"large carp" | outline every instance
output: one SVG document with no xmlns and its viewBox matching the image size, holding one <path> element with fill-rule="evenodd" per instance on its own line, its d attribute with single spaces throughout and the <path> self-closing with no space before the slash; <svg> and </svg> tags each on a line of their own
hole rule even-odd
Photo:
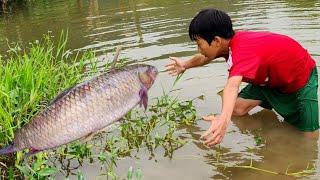
<svg viewBox="0 0 320 180">
<path fill-rule="evenodd" d="M 30 154 L 57 147 L 90 135 L 117 121 L 138 104 L 143 105 L 146 109 L 148 100 L 147 91 L 152 85 L 158 73 L 155 67 L 148 65 L 130 65 L 121 70 L 113 70 L 95 77 L 85 82 L 67 90 L 58 95 L 44 110 L 36 115 L 28 124 L 17 130 L 12 144 L 0 150 L 0 154 L 6 154 L 28 149 Z"/>
</svg>

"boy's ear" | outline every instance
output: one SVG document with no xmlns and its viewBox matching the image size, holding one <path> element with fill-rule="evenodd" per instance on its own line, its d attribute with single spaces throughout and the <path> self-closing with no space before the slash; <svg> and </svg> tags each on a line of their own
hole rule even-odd
<svg viewBox="0 0 320 180">
<path fill-rule="evenodd" d="M 222 41 L 221 37 L 217 36 L 215 36 L 212 42 L 214 45 L 218 47 L 221 46 L 222 42 Z"/>
</svg>

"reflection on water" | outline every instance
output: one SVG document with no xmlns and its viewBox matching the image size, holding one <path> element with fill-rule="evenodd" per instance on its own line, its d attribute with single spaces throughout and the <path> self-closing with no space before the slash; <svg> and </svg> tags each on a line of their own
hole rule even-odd
<svg viewBox="0 0 320 180">
<path fill-rule="evenodd" d="M 254 154 L 260 158 L 258 159 L 252 158 L 254 163 L 254 167 L 264 169 L 282 174 L 288 171 L 288 173 L 298 172 L 306 169 L 309 164 L 311 168 L 316 163 L 314 160 L 318 158 L 318 148 L 317 141 L 304 138 L 301 133 L 294 130 L 294 128 L 285 123 L 280 123 L 274 113 L 270 111 L 265 110 L 257 113 L 250 117 L 235 118 L 233 122 L 243 134 L 249 134 L 253 136 L 257 144 L 257 137 L 262 137 L 262 145 L 258 150 L 254 149 Z M 268 175 L 267 177 L 271 178 L 273 174 L 267 173 L 260 171 L 245 171 L 240 168 L 227 168 L 228 172 L 232 174 L 233 179 L 242 178 L 246 178 L 244 177 L 255 179 L 261 177 L 261 175 Z M 241 165 L 249 165 L 248 161 Z M 231 161 L 234 158 L 230 158 Z"/>
<path fill-rule="evenodd" d="M 154 0 L 111 0 L 107 1 L 99 0 L 81 0 L 73 1 L 54 0 L 36 2 L 20 7 L 16 7 L 10 11 L 0 14 L 0 51 L 3 56 L 7 49 L 7 39 L 11 42 L 27 42 L 40 39 L 41 35 L 51 30 L 56 37 L 62 29 L 69 29 L 69 48 L 75 51 L 92 49 L 98 54 L 105 54 L 113 51 L 116 46 L 121 45 L 125 47 L 120 57 L 140 61 L 145 61 L 156 66 L 161 70 L 168 60 L 168 56 L 178 56 L 187 58 L 196 52 L 196 47 L 189 39 L 187 32 L 189 22 L 196 12 L 205 7 L 214 7 L 228 11 L 232 17 L 235 29 L 260 30 L 267 30 L 287 34 L 298 40 L 318 61 L 320 56 L 319 50 L 320 38 L 320 1 L 316 0 L 303 1 L 297 0 L 264 1 L 260 0 L 231 0 L 227 1 L 213 0 L 198 1 L 184 0 L 173 1 L 169 0 L 158 1 Z M 315 164 L 317 173 L 307 176 L 312 179 L 317 179 L 320 175 L 318 166 L 319 162 L 318 142 L 302 138 L 300 134 L 284 123 L 279 123 L 274 112 L 255 109 L 252 116 L 234 119 L 223 142 L 219 147 L 210 149 L 202 145 L 198 140 L 202 132 L 209 127 L 207 123 L 201 121 L 195 126 L 187 127 L 181 131 L 183 136 L 192 142 L 175 152 L 173 159 L 163 158 L 160 150 L 152 161 L 142 152 L 137 155 L 140 159 L 128 158 L 120 161 L 117 170 L 119 174 L 125 174 L 130 166 L 141 168 L 145 179 L 161 179 L 165 177 L 169 179 L 205 179 L 212 178 L 235 179 L 283 179 L 284 175 L 276 175 L 262 171 L 250 170 L 240 167 L 234 167 L 249 165 L 252 159 L 254 167 L 279 173 L 303 171 L 309 165 Z M 183 98 L 193 98 L 203 94 L 206 98 L 205 101 L 197 104 L 199 116 L 220 111 L 221 101 L 216 93 L 223 87 L 226 76 L 226 67 L 224 63 L 212 63 L 206 67 L 191 70 L 185 74 L 178 88 L 183 88 L 176 94 Z M 172 83 L 174 79 L 164 74 L 160 74 L 150 96 L 157 96 Z M 81 168 L 87 177 L 96 177 L 99 173 L 99 166 L 85 165 Z"/>
</svg>

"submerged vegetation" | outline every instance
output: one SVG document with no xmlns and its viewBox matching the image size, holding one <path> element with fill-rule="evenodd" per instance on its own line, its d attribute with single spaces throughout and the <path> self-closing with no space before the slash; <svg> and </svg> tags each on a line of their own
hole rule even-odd
<svg viewBox="0 0 320 180">
<path fill-rule="evenodd" d="M 75 169 L 85 163 L 99 162 L 104 169 L 101 175 L 117 179 L 114 169 L 118 158 L 131 156 L 132 151 L 147 150 L 153 158 L 155 148 L 163 148 L 166 156 L 171 157 L 174 151 L 186 143 L 176 133 L 179 126 L 194 124 L 197 115 L 192 101 L 180 101 L 164 91 L 162 96 L 152 100 L 153 103 L 146 112 L 141 112 L 138 108 L 133 110 L 125 116 L 122 123 L 112 133 L 102 133 L 96 136 L 93 140 L 86 143 L 75 142 L 50 151 L 45 151 L 29 157 L 25 156 L 24 152 L 20 152 L 7 156 L 0 156 L 0 166 L 1 178 L 6 177 L 10 179 L 21 177 L 32 179 L 42 179 L 53 176 L 59 172 L 67 176 L 73 174 L 81 178 L 83 174 Z M 66 49 L 67 39 L 67 34 L 62 32 L 58 43 L 54 43 L 49 32 L 39 41 L 30 43 L 23 51 L 18 44 L 10 45 L 7 58 L 0 57 L 1 64 L 0 71 L 0 147 L 4 147 L 13 140 L 16 129 L 29 122 L 32 117 L 46 106 L 60 92 L 67 88 L 72 86 L 101 71 L 98 67 L 98 60 L 93 52 L 85 52 L 73 54 Z M 141 170 L 128 169 L 128 180 L 134 177 L 140 179 L 142 175 Z M 125 66 L 126 62 L 122 60 L 118 62 L 117 67 Z M 107 61 L 103 68 L 108 71 L 111 63 Z"/>
</svg>

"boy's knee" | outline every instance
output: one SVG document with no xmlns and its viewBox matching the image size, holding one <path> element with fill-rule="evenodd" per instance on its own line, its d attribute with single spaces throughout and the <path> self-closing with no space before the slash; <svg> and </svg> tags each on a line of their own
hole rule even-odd
<svg viewBox="0 0 320 180">
<path fill-rule="evenodd" d="M 303 132 L 303 133 L 305 137 L 318 140 L 319 138 L 319 130 L 316 130 L 312 132 Z"/>
<path fill-rule="evenodd" d="M 261 104 L 261 100 L 245 99 L 244 99 L 240 97 L 238 97 L 236 102 L 235 105 L 233 112 L 233 115 L 238 116 L 242 116 L 247 115 L 250 110 L 255 107 Z"/>
<path fill-rule="evenodd" d="M 238 104 L 239 105 L 236 104 L 235 108 L 234 106 L 233 115 L 236 116 L 242 116 L 247 115 L 248 111 L 247 112 L 247 108 L 245 108 L 245 107 Z"/>
</svg>

